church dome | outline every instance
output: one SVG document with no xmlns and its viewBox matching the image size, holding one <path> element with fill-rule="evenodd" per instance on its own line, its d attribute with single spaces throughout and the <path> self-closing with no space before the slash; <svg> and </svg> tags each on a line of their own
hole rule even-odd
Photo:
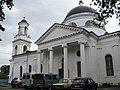
<svg viewBox="0 0 120 90">
<path fill-rule="evenodd" d="M 81 6 L 78 6 L 74 8 L 70 11 L 69 12 L 66 16 L 66 18 L 73 15 L 83 13 L 96 13 L 96 10 L 88 6 L 84 6 L 80 5 Z"/>
<path fill-rule="evenodd" d="M 29 24 L 25 19 L 25 17 L 23 17 L 23 19 L 18 23 L 20 26 L 21 23 L 25 23 L 29 25 Z"/>
<path fill-rule="evenodd" d="M 74 27 L 81 27 L 85 29 L 90 32 L 92 31 L 93 32 L 98 35 L 103 35 L 105 32 L 104 27 L 104 23 L 102 26 L 102 22 L 100 28 L 99 26 L 95 26 L 93 23 L 93 19 L 97 17 L 96 12 L 97 14 L 97 11 L 91 7 L 89 6 L 85 6 L 81 4 L 80 5 L 76 7 L 69 11 L 64 20 L 62 23 L 62 24 L 67 25 Z"/>
</svg>

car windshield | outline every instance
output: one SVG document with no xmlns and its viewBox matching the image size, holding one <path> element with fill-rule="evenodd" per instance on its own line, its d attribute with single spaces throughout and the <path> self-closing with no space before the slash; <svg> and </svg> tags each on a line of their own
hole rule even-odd
<svg viewBox="0 0 120 90">
<path fill-rule="evenodd" d="M 82 79 L 75 79 L 74 78 L 73 83 L 83 83 L 85 81 Z"/>
<path fill-rule="evenodd" d="M 35 74 L 34 77 L 34 79 L 42 79 L 43 80 L 44 79 L 44 75 L 42 74 Z"/>
<path fill-rule="evenodd" d="M 19 78 L 15 78 L 12 80 L 17 80 Z"/>
<path fill-rule="evenodd" d="M 61 79 L 60 78 L 59 83 L 69 83 L 73 81 L 71 80 L 65 79 Z"/>
</svg>

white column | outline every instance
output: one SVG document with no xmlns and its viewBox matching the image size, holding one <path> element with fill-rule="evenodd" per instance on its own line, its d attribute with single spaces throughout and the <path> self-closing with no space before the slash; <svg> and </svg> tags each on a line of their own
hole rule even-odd
<svg viewBox="0 0 120 90">
<path fill-rule="evenodd" d="M 85 42 L 80 42 L 80 47 L 81 59 L 81 77 L 86 77 L 86 68 L 85 55 Z"/>
<path fill-rule="evenodd" d="M 68 52 L 67 45 L 63 45 L 64 51 L 64 78 L 68 78 Z"/>
<path fill-rule="evenodd" d="M 49 48 L 49 60 L 50 58 L 49 63 L 49 73 L 53 73 L 53 49 L 51 48 Z"/>
<path fill-rule="evenodd" d="M 37 73 L 40 73 L 41 68 L 40 70 L 40 63 L 41 65 L 40 60 L 41 56 L 40 58 L 41 54 L 41 51 L 38 51 L 38 55 L 37 62 Z"/>
</svg>

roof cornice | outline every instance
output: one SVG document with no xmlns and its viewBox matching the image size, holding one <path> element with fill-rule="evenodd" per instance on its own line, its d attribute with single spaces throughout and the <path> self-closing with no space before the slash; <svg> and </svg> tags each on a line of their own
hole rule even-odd
<svg viewBox="0 0 120 90">
<path fill-rule="evenodd" d="M 37 50 L 33 51 L 30 51 L 28 52 L 15 55 L 12 56 L 13 58 L 18 57 L 25 56 L 29 54 L 30 55 L 34 54 L 38 54 Z"/>
<path fill-rule="evenodd" d="M 13 43 L 17 41 L 24 41 L 29 43 L 33 43 L 30 41 L 21 39 L 17 39 L 11 42 L 13 42 Z"/>
<path fill-rule="evenodd" d="M 78 27 L 74 27 L 66 25 L 59 24 L 55 27 L 61 27 L 62 28 L 74 30 L 79 31 L 75 33 L 74 33 L 64 36 L 52 39 L 51 40 L 39 43 L 37 44 L 40 45 L 48 43 L 59 40 L 71 37 L 79 34 L 83 34 L 87 36 L 88 37 L 92 37 L 96 39 L 97 40 L 98 40 L 98 36 L 94 33 L 92 32 L 88 32 L 86 29 Z"/>
<path fill-rule="evenodd" d="M 50 41 L 46 41 L 39 44 L 40 45 L 47 43 L 48 43 L 59 40 L 71 37 L 72 36 L 74 36 L 78 34 L 80 34 L 84 31 L 82 31 L 75 33 L 71 34 L 61 37 L 49 40 Z"/>
<path fill-rule="evenodd" d="M 65 18 L 62 23 L 63 23 L 71 19 L 78 18 L 79 18 L 83 19 L 83 15 L 84 17 L 87 16 L 95 16 L 95 14 L 93 13 L 82 13 L 73 15 L 70 16 Z"/>
<path fill-rule="evenodd" d="M 38 42 L 42 41 L 51 31 L 57 27 L 65 29 L 68 29 L 74 31 L 72 30 L 79 32 L 84 28 L 80 28 L 66 25 L 56 23 L 54 24 L 41 36 L 41 37 L 34 43 L 39 44 Z M 50 39 L 50 41 L 51 41 L 51 40 Z"/>
<path fill-rule="evenodd" d="M 117 32 L 114 32 L 106 34 L 99 36 L 99 40 L 101 40 L 113 37 L 118 36 L 120 37 L 120 31 L 115 31 Z"/>
</svg>

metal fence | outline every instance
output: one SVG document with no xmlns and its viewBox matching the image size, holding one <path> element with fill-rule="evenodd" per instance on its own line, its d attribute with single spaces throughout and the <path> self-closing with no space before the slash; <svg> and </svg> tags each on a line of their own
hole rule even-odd
<svg viewBox="0 0 120 90">
<path fill-rule="evenodd" d="M 8 79 L 0 79 L 0 83 L 8 83 Z"/>
</svg>

